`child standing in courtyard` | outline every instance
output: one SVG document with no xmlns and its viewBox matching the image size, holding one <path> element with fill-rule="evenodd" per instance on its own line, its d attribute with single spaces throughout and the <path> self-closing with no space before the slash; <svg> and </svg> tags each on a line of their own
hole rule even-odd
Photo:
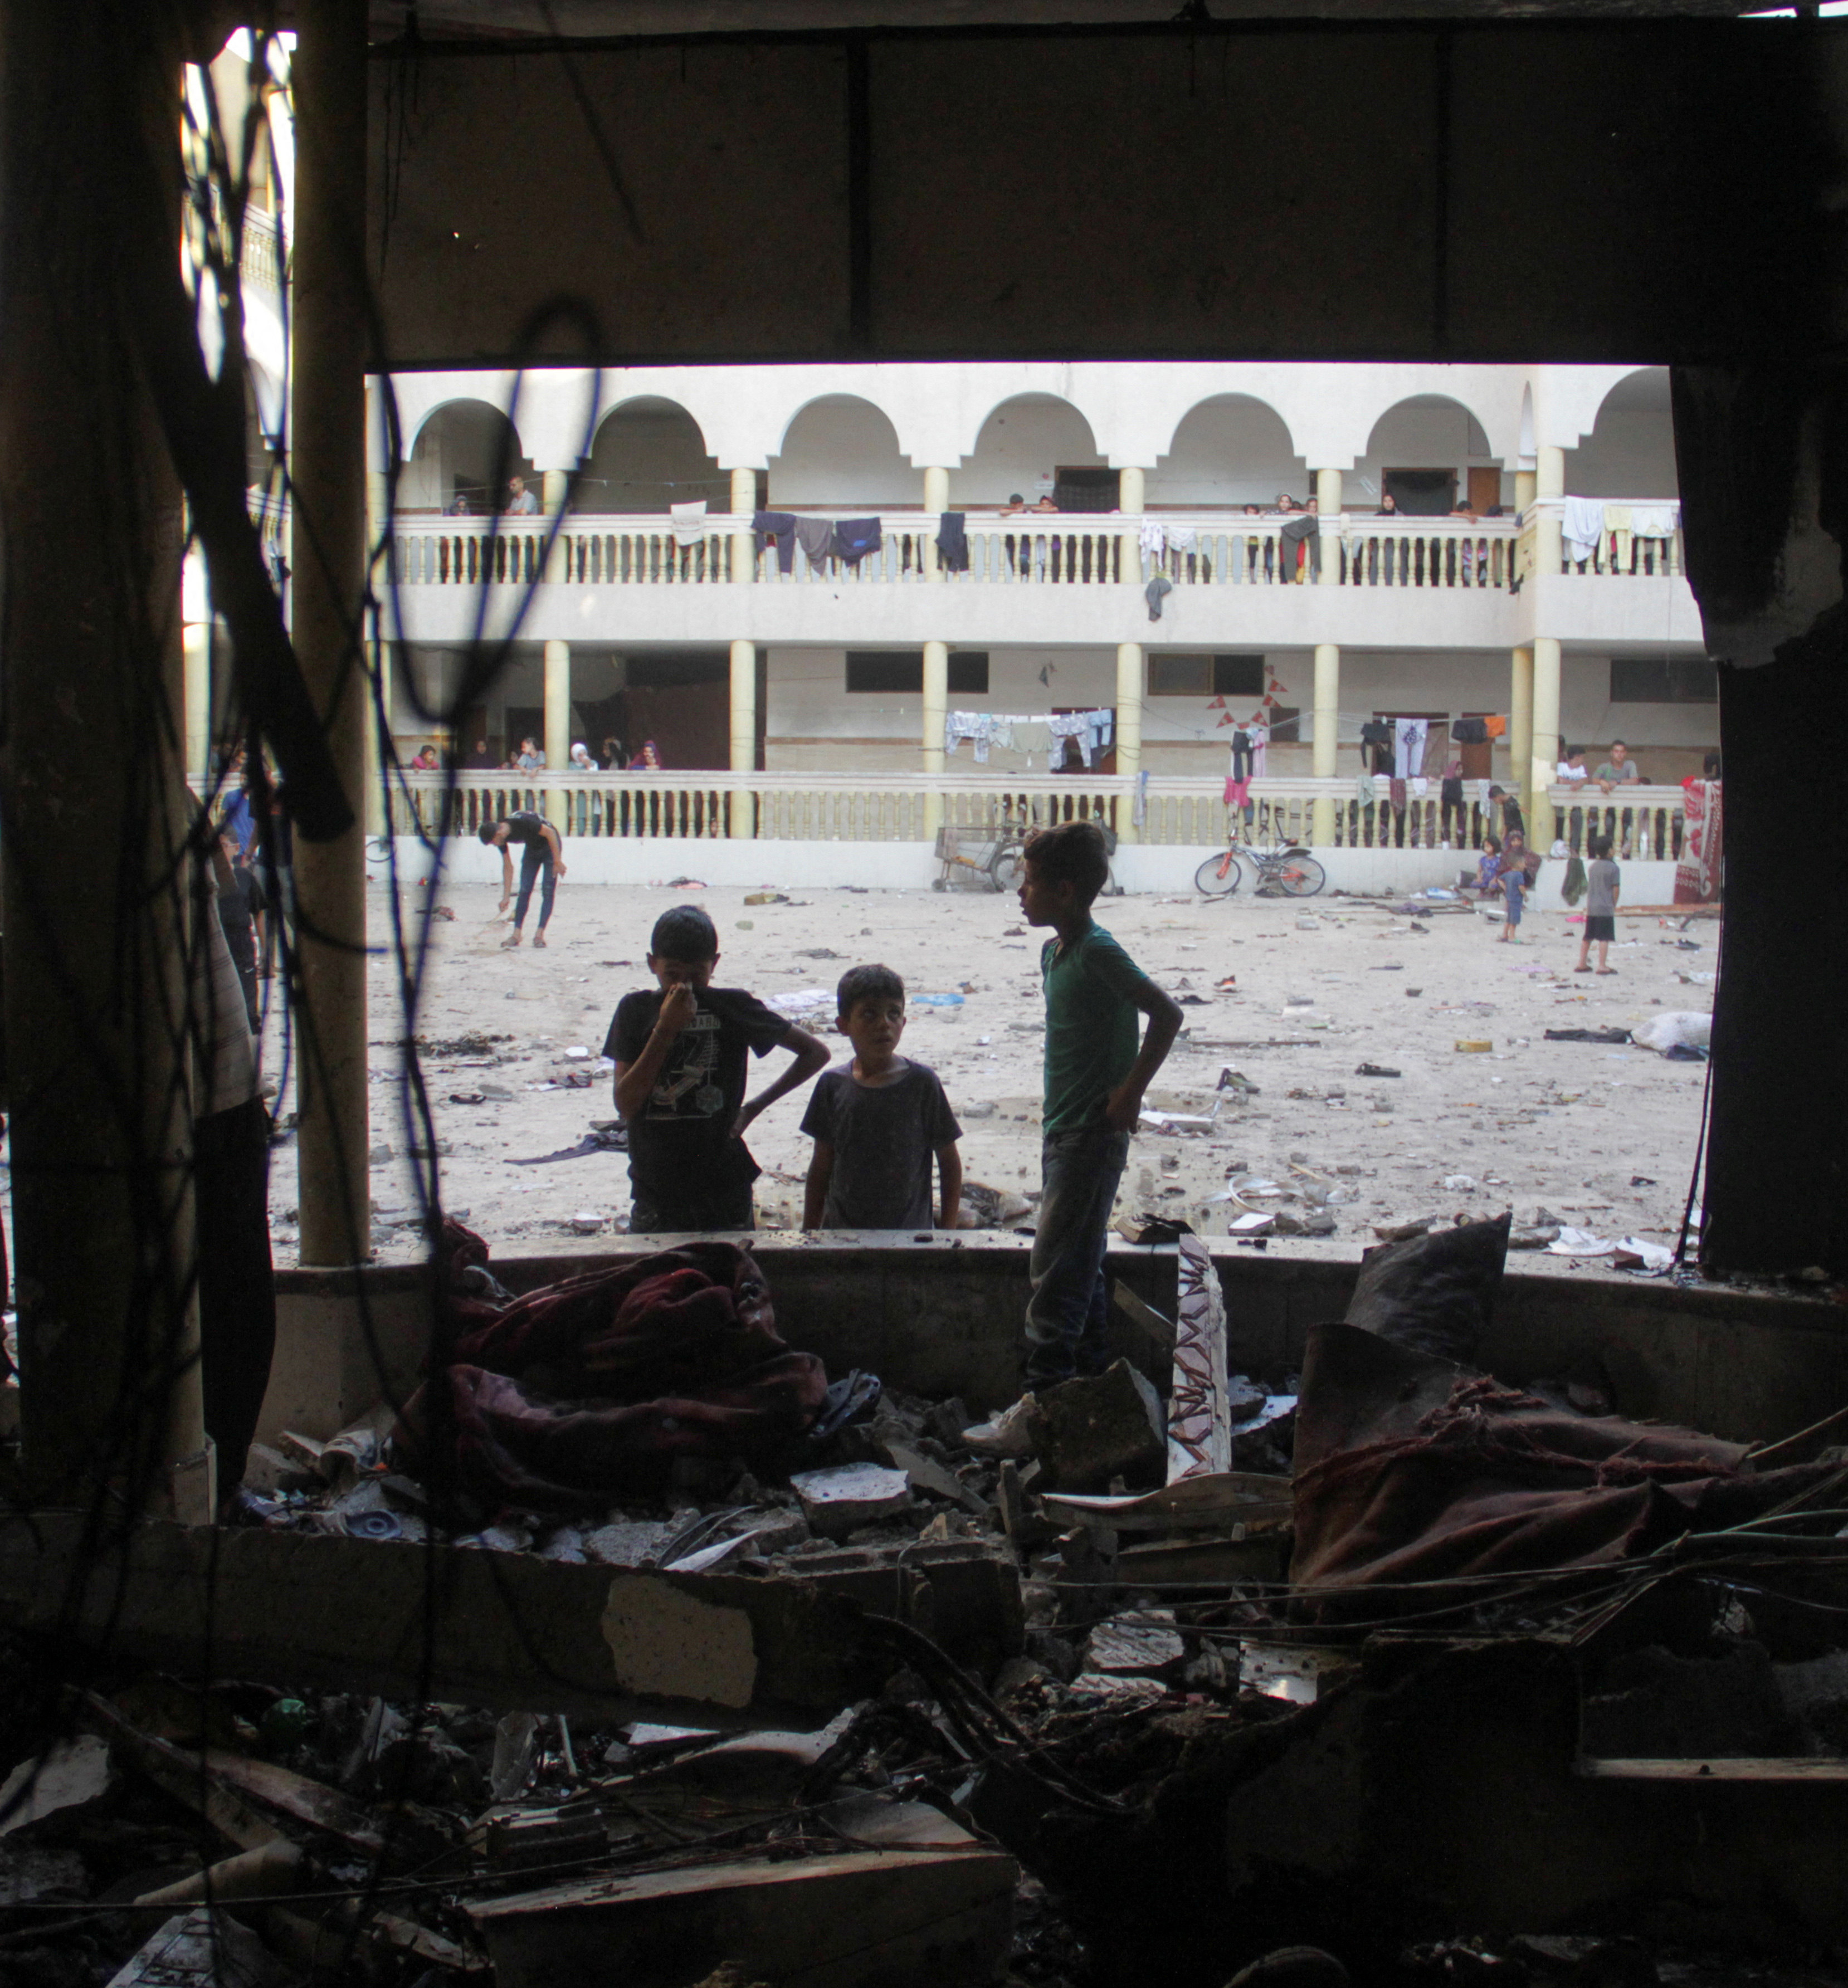
<svg viewBox="0 0 1848 1988">
<path fill-rule="evenodd" d="M 1615 936 L 1614 917 L 1620 894 L 1621 870 L 1612 857 L 1612 840 L 1606 835 L 1592 838 L 1589 850 L 1592 859 L 1587 868 L 1586 913 L 1579 959 L 1574 970 L 1579 972 L 1590 972 L 1589 951 L 1594 942 L 1598 947 L 1597 973 L 1603 975 L 1616 972 L 1608 967 L 1608 949 Z"/>
<path fill-rule="evenodd" d="M 697 906 L 681 904 L 662 914 L 654 926 L 647 963 L 658 987 L 624 996 L 613 1018 L 603 1053 L 614 1061 L 614 1100 L 629 1132 L 632 1234 L 753 1229 L 752 1185 L 760 1170 L 744 1143 L 745 1131 L 763 1110 L 824 1069 L 830 1059 L 825 1045 L 746 992 L 710 986 L 719 958 L 716 931 L 709 916 Z M 760 1057 L 779 1046 L 791 1052 L 792 1064 L 747 1104 L 746 1051 Z"/>
<path fill-rule="evenodd" d="M 817 1083 L 800 1129 L 816 1141 L 807 1182 L 804 1228 L 928 1229 L 932 1226 L 932 1180 L 933 1159 L 942 1182 L 938 1227 L 955 1228 L 960 1202 L 960 1129 L 935 1071 L 897 1054 L 906 1020 L 904 982 L 888 966 L 855 966 L 841 978 L 837 992 L 838 1023 L 854 1046 L 851 1065 L 824 1073 Z"/>
<path fill-rule="evenodd" d="M 1030 1266 L 1025 1373 L 1030 1390 L 1103 1371 L 1108 1285 L 1104 1269 L 1109 1218 L 1146 1090 L 1168 1053 L 1184 1018 L 1179 1006 L 1149 979 L 1091 914 L 1109 873 L 1102 833 L 1094 823 L 1072 820 L 1041 833 L 1027 844 L 1019 898 L 1026 923 L 1053 930 L 1040 962 L 1046 1002 L 1041 1196 Z M 1019 1401 L 965 1439 L 989 1454 L 1018 1454 L 1027 1448 L 1028 1405 Z"/>
<path fill-rule="evenodd" d="M 1499 882 L 1504 897 L 1505 915 L 1499 942 L 1519 943 L 1518 930 L 1529 881 L 1527 865 L 1527 853 L 1523 833 L 1515 830 L 1508 834 L 1501 860 Z"/>
</svg>

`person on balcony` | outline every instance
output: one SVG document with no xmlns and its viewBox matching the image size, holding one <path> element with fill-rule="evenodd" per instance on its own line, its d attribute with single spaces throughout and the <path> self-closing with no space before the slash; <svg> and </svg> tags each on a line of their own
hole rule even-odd
<svg viewBox="0 0 1848 1988">
<path fill-rule="evenodd" d="M 1638 784 L 1642 779 L 1641 769 L 1630 756 L 1624 741 L 1613 741 L 1609 759 L 1599 766 L 1593 777 L 1603 794 L 1610 795 L 1616 786 Z M 1616 820 L 1622 858 L 1630 860 L 1635 813 L 1632 809 L 1610 810 L 1610 816 Z"/>
<path fill-rule="evenodd" d="M 488 746 L 487 739 L 484 737 L 478 739 L 464 762 L 465 770 L 473 771 L 494 770 L 497 763 Z"/>
<path fill-rule="evenodd" d="M 547 769 L 547 758 L 533 738 L 528 736 L 522 739 L 520 751 L 514 760 L 515 768 L 522 773 L 529 774 Z"/>
<path fill-rule="evenodd" d="M 508 485 L 508 501 L 505 508 L 509 516 L 533 516 L 539 513 L 540 505 L 536 495 L 526 488 L 523 476 L 514 475 L 509 478 Z"/>
<path fill-rule="evenodd" d="M 497 910 L 503 914 L 514 903 L 513 926 L 509 937 L 503 942 L 503 949 L 516 948 L 522 944 L 522 930 L 536 881 L 540 884 L 540 917 L 533 942 L 536 950 L 546 948 L 546 930 L 553 911 L 557 881 L 567 874 L 560 839 L 553 825 L 531 810 L 520 810 L 497 821 L 483 823 L 478 832 L 482 844 L 499 850 L 503 862 L 503 894 Z M 517 900 L 513 899 L 513 875 L 510 847 L 516 843 L 523 849 Z"/>
<path fill-rule="evenodd" d="M 664 763 L 656 742 L 651 739 L 645 741 L 641 747 L 630 762 L 630 770 L 648 772 L 662 770 Z"/>
<path fill-rule="evenodd" d="M 571 768 L 582 773 L 595 773 L 600 770 L 597 762 L 591 757 L 583 742 L 575 742 L 570 746 L 569 758 Z"/>
<path fill-rule="evenodd" d="M 442 771 L 440 760 L 435 746 L 427 742 L 415 756 L 411 763 L 409 770 L 421 772 Z"/>
</svg>

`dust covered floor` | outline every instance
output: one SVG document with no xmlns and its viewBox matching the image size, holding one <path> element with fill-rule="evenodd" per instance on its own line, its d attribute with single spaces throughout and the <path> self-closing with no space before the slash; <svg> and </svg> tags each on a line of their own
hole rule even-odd
<svg viewBox="0 0 1848 1988">
<path fill-rule="evenodd" d="M 1548 1028 L 1632 1028 L 1665 1011 L 1711 1009 L 1718 924 L 1620 917 L 1613 978 L 1574 975 L 1580 927 L 1557 912 L 1530 915 L 1515 946 L 1478 915 L 1393 916 L 1387 901 L 1328 897 L 1304 903 L 1136 896 L 1100 901 L 1098 919 L 1187 1009 L 1187 1027 L 1147 1102 L 1167 1111 L 1207 1115 L 1228 1067 L 1257 1088 L 1224 1091 L 1208 1133 L 1144 1133 L 1133 1149 L 1118 1213 L 1177 1212 L 1203 1234 L 1223 1236 L 1240 1204 L 1214 1199 L 1240 1181 L 1251 1206 L 1333 1217 L 1332 1234 L 1273 1236 L 1271 1252 L 1353 1259 L 1379 1224 L 1514 1209 L 1518 1227 L 1542 1213 L 1601 1238 L 1674 1242 L 1687 1188 L 1706 1069 L 1632 1046 L 1545 1041 Z M 383 1260 L 409 1260 L 418 1250 L 413 1155 L 427 1143 L 406 1121 L 403 1037 L 421 1037 L 445 1204 L 503 1253 L 590 1247 L 624 1226 L 630 1201 L 626 1158 L 590 1138 L 594 1122 L 614 1118 L 611 1078 L 596 1061 L 619 996 L 649 982 L 644 962 L 652 920 L 673 902 L 698 901 L 714 917 L 723 948 L 719 981 L 776 1000 L 846 1053 L 831 1028 L 834 986 L 849 965 L 883 960 L 903 975 L 911 996 L 960 995 L 960 1005 L 912 1006 L 904 1052 L 937 1068 L 962 1121 L 966 1176 L 1020 1197 L 1037 1191 L 1041 935 L 1024 928 L 1012 898 L 914 891 L 790 890 L 784 902 L 748 904 L 746 891 L 574 884 L 561 885 L 547 951 L 503 951 L 492 886 L 445 887 L 414 1028 L 404 1026 L 384 889 L 371 892 L 371 1137 L 376 1247 Z M 777 1105 L 752 1128 L 760 1226 L 799 1227 L 808 1152 L 801 1093 Z M 273 1153 L 272 1198 L 279 1265 L 295 1262 L 296 1157 L 290 1139 Z M 697 870 L 697 844 L 662 855 L 663 878 Z M 266 1022 L 267 1068 L 283 1073 L 282 1016 Z M 1522 1265 L 1570 1273 L 1575 1260 L 1537 1252 Z M 407 917 L 421 911 L 423 891 L 409 890 Z M 1255 1182 L 1304 1195 L 1282 1202 Z"/>
</svg>

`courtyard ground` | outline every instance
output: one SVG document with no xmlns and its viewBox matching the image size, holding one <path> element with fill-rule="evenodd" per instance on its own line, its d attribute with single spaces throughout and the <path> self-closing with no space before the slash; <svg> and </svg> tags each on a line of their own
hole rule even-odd
<svg viewBox="0 0 1848 1988">
<path fill-rule="evenodd" d="M 1303 1194 L 1284 1208 L 1333 1216 L 1333 1234 L 1272 1236 L 1271 1253 L 1356 1259 L 1381 1224 L 1514 1209 L 1517 1225 L 1545 1214 L 1574 1228 L 1672 1244 L 1687 1192 L 1706 1069 L 1633 1046 L 1545 1041 L 1547 1029 L 1636 1027 L 1664 1009 L 1710 1009 L 1718 923 L 1620 917 L 1612 979 L 1573 975 L 1579 927 L 1560 914 L 1531 914 L 1515 947 L 1479 915 L 1395 916 L 1384 901 L 1331 897 L 1302 903 L 1140 896 L 1101 901 L 1098 915 L 1148 972 L 1187 1005 L 1186 1029 L 1147 1101 L 1159 1109 L 1217 1119 L 1207 1132 L 1144 1132 L 1133 1146 L 1118 1214 L 1178 1213 L 1203 1234 L 1224 1236 L 1242 1202 L 1213 1199 L 1240 1183 L 1251 1207 L 1278 1207 L 1258 1182 Z M 611 1075 L 596 1062 L 619 996 L 649 982 L 644 962 L 652 920 L 673 902 L 699 901 L 716 921 L 723 955 L 717 982 L 790 1002 L 794 1017 L 847 1053 L 832 1028 L 832 988 L 848 965 L 881 959 L 902 974 L 911 996 L 961 994 L 960 1006 L 913 1006 L 903 1050 L 936 1068 L 962 1120 L 966 1177 L 1022 1199 L 1038 1188 L 1039 934 L 1024 930 L 1012 898 L 911 891 L 796 890 L 784 902 L 749 904 L 745 890 L 574 885 L 565 882 L 545 951 L 503 951 L 492 886 L 445 888 L 415 1016 L 445 1205 L 504 1256 L 591 1249 L 625 1226 L 630 1199 L 624 1155 L 584 1144 L 594 1123 L 614 1118 Z M 405 1026 L 383 888 L 373 890 L 370 1020 L 374 1243 L 381 1261 L 410 1261 L 419 1251 L 413 1152 L 424 1143 L 404 1116 Z M 760 1226 L 799 1227 L 807 1151 L 800 1092 L 773 1107 L 752 1129 Z M 279 1266 L 296 1262 L 296 1151 L 292 1138 L 273 1152 L 272 1204 Z M 281 1074 L 283 1034 L 273 1013 L 266 1030 L 267 1067 Z M 1574 1259 L 1538 1253 L 1522 1265 L 1571 1273 Z M 1256 1089 L 1215 1090 L 1228 1067 Z M 753 1090 L 777 1064 L 776 1053 L 753 1069 Z"/>
</svg>

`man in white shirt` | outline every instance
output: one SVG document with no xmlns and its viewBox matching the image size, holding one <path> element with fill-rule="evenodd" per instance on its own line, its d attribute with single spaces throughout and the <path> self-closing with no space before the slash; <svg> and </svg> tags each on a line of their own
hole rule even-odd
<svg viewBox="0 0 1848 1988">
<path fill-rule="evenodd" d="M 509 479 L 509 500 L 506 508 L 509 515 L 530 516 L 537 514 L 540 509 L 539 502 L 534 493 L 526 488 L 523 477 L 516 474 Z"/>
<path fill-rule="evenodd" d="M 1583 762 L 1584 755 L 1582 749 L 1569 748 L 1556 766 L 1555 781 L 1558 784 L 1576 786 L 1583 784 L 1589 777 Z"/>
</svg>

